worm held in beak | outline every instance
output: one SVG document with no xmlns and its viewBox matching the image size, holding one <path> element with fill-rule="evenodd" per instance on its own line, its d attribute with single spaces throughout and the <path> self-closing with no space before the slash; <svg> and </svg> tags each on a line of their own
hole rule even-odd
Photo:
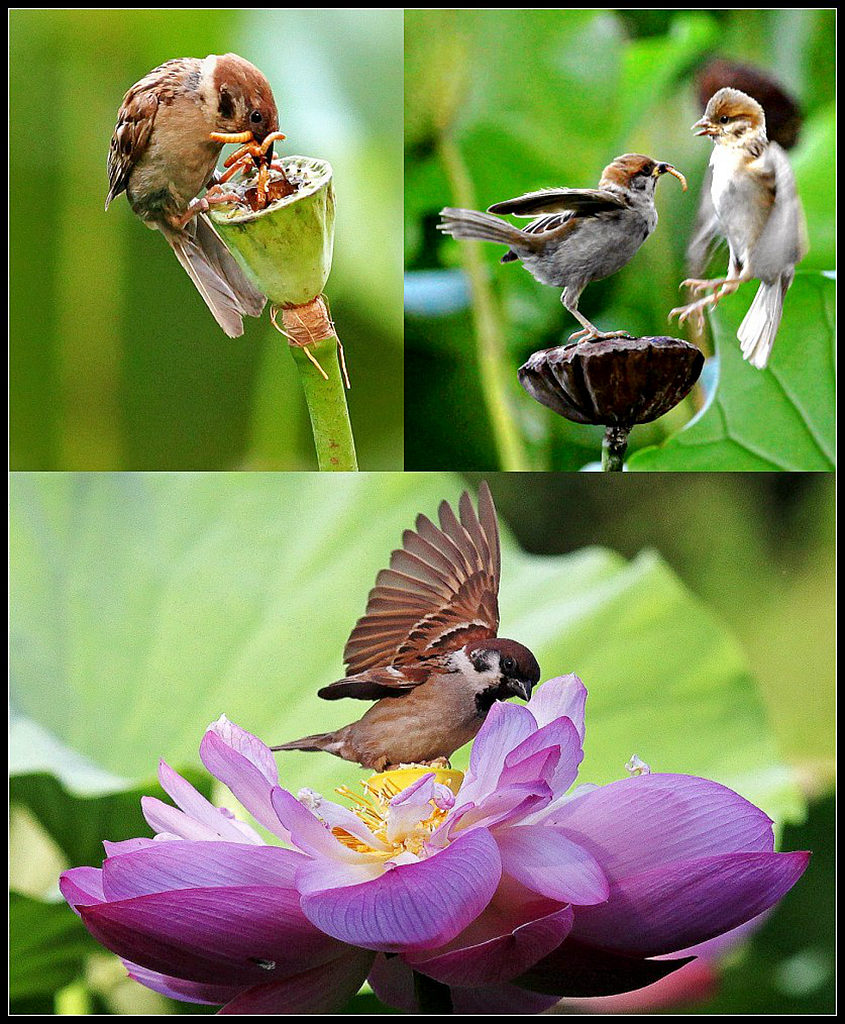
<svg viewBox="0 0 845 1024">
<path fill-rule="evenodd" d="M 667 163 L 659 163 L 656 168 L 655 173 L 659 175 L 667 173 L 677 178 L 681 183 L 683 192 L 687 190 L 688 186 L 685 176 L 672 165 Z"/>
</svg>

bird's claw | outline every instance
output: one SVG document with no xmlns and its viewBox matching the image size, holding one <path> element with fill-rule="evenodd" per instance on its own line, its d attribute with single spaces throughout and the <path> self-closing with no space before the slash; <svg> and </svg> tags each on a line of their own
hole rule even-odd
<svg viewBox="0 0 845 1024">
<path fill-rule="evenodd" d="M 692 317 L 699 326 L 703 326 L 704 320 L 704 310 L 707 306 L 711 305 L 715 306 L 717 300 L 712 295 L 692 303 L 672 309 L 669 314 L 667 319 L 671 321 L 674 317 L 678 317 L 679 325 L 684 323 Z"/>
<path fill-rule="evenodd" d="M 691 278 L 683 280 L 679 286 L 680 289 L 685 288 L 689 288 L 696 295 L 701 294 L 706 291 L 718 288 L 723 282 L 719 280 L 712 280 Z"/>
<path fill-rule="evenodd" d="M 632 339 L 634 336 L 628 332 L 623 330 L 608 332 L 599 331 L 594 329 L 583 328 L 569 336 L 569 344 L 563 347 L 567 348 L 579 344 L 596 341 L 620 338 Z"/>
</svg>

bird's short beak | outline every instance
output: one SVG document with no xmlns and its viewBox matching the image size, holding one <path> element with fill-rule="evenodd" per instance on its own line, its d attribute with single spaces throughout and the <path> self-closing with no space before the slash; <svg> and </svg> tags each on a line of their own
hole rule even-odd
<svg viewBox="0 0 845 1024">
<path fill-rule="evenodd" d="M 668 173 L 677 178 L 681 183 L 683 191 L 686 191 L 688 187 L 685 176 L 672 165 L 667 163 L 658 163 L 653 174 L 656 176 Z"/>
<path fill-rule="evenodd" d="M 515 695 L 526 701 L 530 699 L 532 691 L 532 683 L 526 680 L 515 678 L 510 678 L 507 684 L 507 688 Z"/>
<path fill-rule="evenodd" d="M 696 136 L 710 135 L 711 136 L 718 134 L 718 127 L 705 117 L 703 117 L 690 128 Z"/>
</svg>

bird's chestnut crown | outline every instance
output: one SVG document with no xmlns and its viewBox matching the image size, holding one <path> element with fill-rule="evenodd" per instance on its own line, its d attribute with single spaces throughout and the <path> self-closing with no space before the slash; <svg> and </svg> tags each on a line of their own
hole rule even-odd
<svg viewBox="0 0 845 1024">
<path fill-rule="evenodd" d="M 686 181 L 682 174 L 671 164 L 654 160 L 642 154 L 625 154 L 616 158 L 604 168 L 600 182 L 600 187 L 615 186 L 652 193 L 658 178 L 663 174 L 668 173 L 678 178 L 686 191 Z"/>
<path fill-rule="evenodd" d="M 213 83 L 217 98 L 218 130 L 232 132 L 251 131 L 255 139 L 260 142 L 269 134 L 278 130 L 279 125 L 277 109 L 270 85 L 264 75 L 254 65 L 235 54 L 230 53 L 216 58 L 213 74 Z"/>
<path fill-rule="evenodd" d="M 714 94 L 708 102 L 703 117 L 692 127 L 697 135 L 709 135 L 715 138 L 739 138 L 749 133 L 765 133 L 765 116 L 762 106 L 750 96 L 736 89 L 725 87 Z"/>
</svg>

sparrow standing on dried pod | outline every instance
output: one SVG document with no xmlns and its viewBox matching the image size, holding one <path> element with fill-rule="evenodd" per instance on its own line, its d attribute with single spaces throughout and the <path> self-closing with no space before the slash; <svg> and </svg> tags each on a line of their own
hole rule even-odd
<svg viewBox="0 0 845 1024">
<path fill-rule="evenodd" d="M 725 87 L 710 98 L 703 116 L 692 128 L 697 135 L 709 135 L 713 140 L 711 195 L 715 218 L 710 230 L 726 237 L 730 252 L 727 276 L 716 280 L 689 279 L 681 283 L 697 294 L 709 291 L 703 298 L 671 311 L 670 317 L 678 315 L 682 322 L 692 315 L 702 320 L 705 307 L 714 307 L 723 296 L 732 293 L 744 282 L 756 278 L 762 283 L 737 333 L 744 358 L 760 370 L 767 365 L 781 319 L 784 297 L 794 278 L 795 266 L 808 251 L 803 213 L 788 158 L 780 145 L 767 139 L 764 109 L 757 101 L 737 89 Z"/>
<path fill-rule="evenodd" d="M 193 215 L 213 202 L 226 201 L 225 193 L 214 189 L 215 168 L 224 143 L 269 143 L 264 150 L 268 163 L 272 158 L 272 135 L 278 136 L 278 114 L 270 85 L 257 67 L 234 53 L 171 60 L 154 69 L 127 91 L 120 108 L 108 158 L 109 191 L 105 207 L 124 190 L 134 212 L 151 228 L 162 232 L 222 329 L 232 338 L 243 334 L 242 315 L 259 316 L 267 300 L 244 275 L 203 214 Z M 201 207 L 193 202 L 204 188 L 212 188 Z"/>
<path fill-rule="evenodd" d="M 416 530 L 403 533 L 403 548 L 392 552 L 390 567 L 379 573 L 365 613 L 355 626 L 344 650 L 348 676 L 317 691 L 327 701 L 346 697 L 377 701 L 360 720 L 333 732 L 312 735 L 270 749 L 324 751 L 379 772 L 399 764 L 440 762 L 475 737 L 494 702 L 516 696 L 528 700 L 541 672 L 533 653 L 515 641 L 497 638 L 500 550 L 496 512 L 487 483 L 481 482 L 477 514 L 466 491 L 459 501 L 460 520 L 446 501 L 439 506 L 440 529 L 424 515 L 417 516 Z"/>
<path fill-rule="evenodd" d="M 443 208 L 439 230 L 456 238 L 493 241 L 510 247 L 500 262 L 519 261 L 541 283 L 563 288 L 561 302 L 583 327 L 569 338 L 571 342 L 631 336 L 625 331 L 602 332 L 577 310 L 580 296 L 587 284 L 610 276 L 627 264 L 657 225 L 658 217 L 654 202 L 655 185 L 665 172 L 677 177 L 686 191 L 686 179 L 673 165 L 638 154 L 625 154 L 614 159 L 604 170 L 597 189 L 545 189 L 492 205 L 487 213 L 453 208 Z M 536 218 L 522 230 L 492 214 L 506 214 Z"/>
</svg>

